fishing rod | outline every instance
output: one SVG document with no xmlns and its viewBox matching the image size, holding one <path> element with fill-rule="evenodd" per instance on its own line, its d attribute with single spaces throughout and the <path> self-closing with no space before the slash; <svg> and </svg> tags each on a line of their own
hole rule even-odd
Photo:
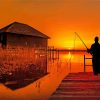
<svg viewBox="0 0 100 100">
<path fill-rule="evenodd" d="M 82 42 L 86 48 L 87 50 L 88 48 L 84 42 L 78 34 L 78 33 L 75 32 L 75 33 L 79 38 Z"/>
</svg>

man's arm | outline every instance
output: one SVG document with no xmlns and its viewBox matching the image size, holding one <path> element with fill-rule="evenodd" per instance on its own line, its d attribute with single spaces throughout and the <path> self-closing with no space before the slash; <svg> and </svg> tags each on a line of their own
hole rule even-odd
<svg viewBox="0 0 100 100">
<path fill-rule="evenodd" d="M 93 52 L 93 44 L 90 49 L 87 49 L 87 52 L 91 54 L 92 56 Z"/>
<path fill-rule="evenodd" d="M 87 52 L 90 53 L 92 51 L 89 49 L 87 49 Z"/>
</svg>

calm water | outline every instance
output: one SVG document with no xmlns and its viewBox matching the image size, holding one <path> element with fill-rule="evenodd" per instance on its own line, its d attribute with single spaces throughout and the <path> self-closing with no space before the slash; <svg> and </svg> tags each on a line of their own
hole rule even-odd
<svg viewBox="0 0 100 100">
<path fill-rule="evenodd" d="M 48 61 L 48 70 L 49 74 L 34 82 L 27 86 L 23 88 L 18 89 L 14 91 L 6 87 L 2 84 L 0 84 L 0 100 L 48 100 L 48 99 L 50 96 L 56 89 L 59 85 L 63 78 L 71 72 L 83 72 L 84 65 L 83 60 L 84 62 L 84 55 L 85 53 L 86 57 L 90 57 L 92 56 L 85 52 L 64 52 L 60 53 L 60 59 L 58 60 L 52 61 L 54 60 Z M 86 68 L 86 71 L 92 71 L 92 70 L 91 66 Z M 91 59 L 89 62 L 89 60 L 85 63 L 90 64 L 91 64 Z"/>
</svg>

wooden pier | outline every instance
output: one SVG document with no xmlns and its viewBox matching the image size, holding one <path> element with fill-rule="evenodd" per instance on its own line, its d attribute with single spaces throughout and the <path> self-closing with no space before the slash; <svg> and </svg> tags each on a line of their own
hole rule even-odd
<svg viewBox="0 0 100 100">
<path fill-rule="evenodd" d="M 100 75 L 96 76 L 94 76 L 92 72 L 83 73 L 81 72 L 79 73 L 71 73 L 64 78 L 59 86 L 56 90 L 51 96 L 49 100 L 100 100 Z"/>
</svg>

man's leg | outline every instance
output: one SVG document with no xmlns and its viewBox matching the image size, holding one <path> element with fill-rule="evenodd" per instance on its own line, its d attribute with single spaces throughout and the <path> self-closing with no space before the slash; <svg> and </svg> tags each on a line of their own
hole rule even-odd
<svg viewBox="0 0 100 100">
<path fill-rule="evenodd" d="M 93 60 L 93 71 L 94 75 L 98 75 L 98 62 L 95 60 Z"/>
</svg>

